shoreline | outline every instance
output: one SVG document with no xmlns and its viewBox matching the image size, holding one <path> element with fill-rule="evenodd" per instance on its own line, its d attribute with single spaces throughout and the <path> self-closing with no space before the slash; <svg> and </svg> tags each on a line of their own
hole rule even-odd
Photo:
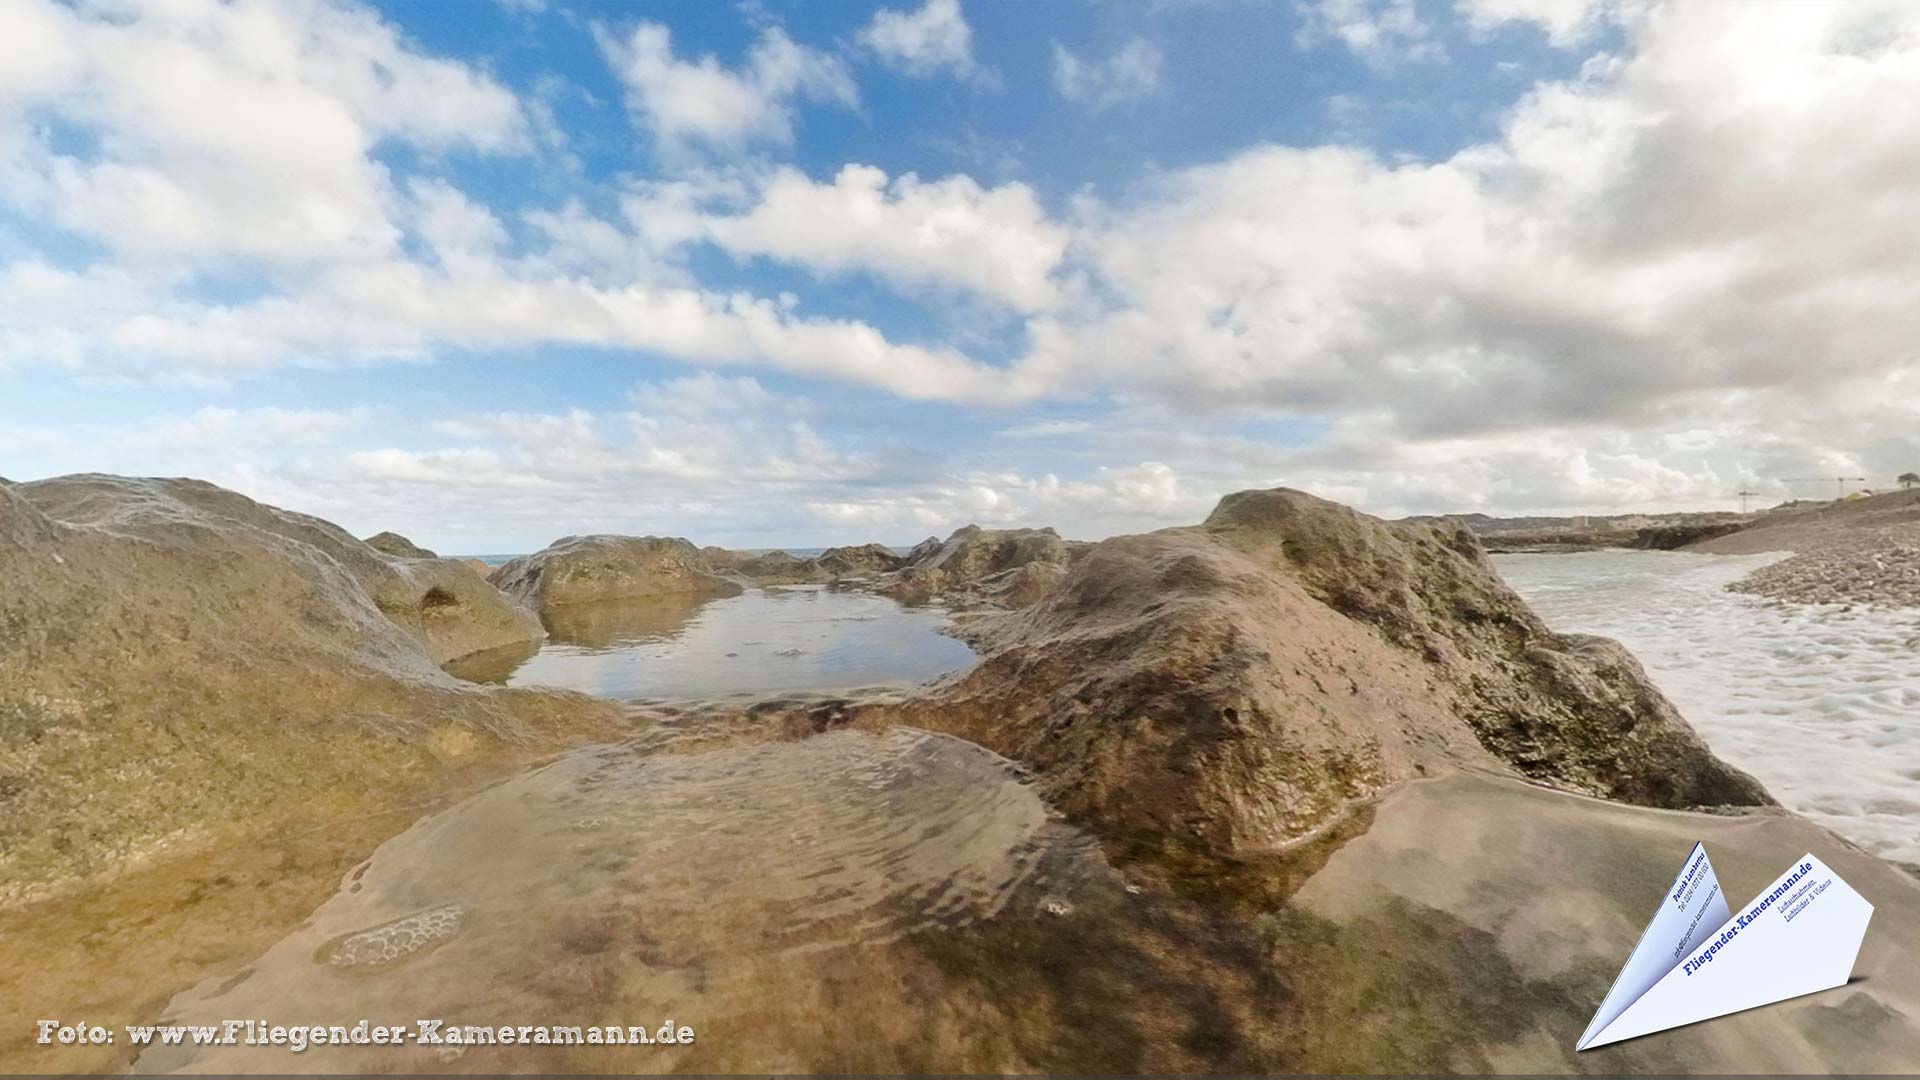
<svg viewBox="0 0 1920 1080">
<path fill-rule="evenodd" d="M 1199 525 L 1076 545 L 1047 530 L 962 530 L 902 557 L 861 547 L 814 560 L 743 558 L 673 538 L 573 537 L 499 568 L 488 585 L 460 566 L 466 598 L 395 590 L 446 560 L 368 554 L 337 530 L 186 483 L 80 479 L 90 498 L 173 499 L 161 537 L 187 517 L 238 554 L 240 588 L 288 598 L 283 606 L 209 604 L 201 546 L 177 545 L 128 573 L 120 537 L 82 520 L 57 482 L 0 490 L 37 603 L 89 612 L 59 592 L 99 566 L 129 603 L 180 606 L 230 661 L 172 664 L 175 680 L 238 667 L 255 681 L 212 683 L 199 722 L 251 765 L 296 764 L 312 790 L 247 771 L 248 801 L 198 808 L 227 822 L 200 845 L 0 916 L 14 972 L 58 970 L 58 979 L 10 979 L 0 998 L 36 1014 L 49 995 L 103 1023 L 147 1022 L 179 1001 L 244 1010 L 312 977 L 311 917 L 330 933 L 372 933 L 398 913 L 476 902 L 472 936 L 358 984 L 406 1004 L 415 981 L 488 1003 L 482 956 L 516 973 L 500 1001 L 645 1012 L 727 970 L 739 996 L 707 1000 L 706 1028 L 749 1033 L 676 1050 L 670 1067 L 706 1071 L 1391 1071 L 1434 1060 L 1552 1072 L 1580 1068 L 1557 1037 L 1619 946 L 1591 911 L 1643 905 L 1596 879 L 1557 908 L 1570 836 L 1598 862 L 1666 876 L 1665 836 L 1636 813 L 1685 813 L 1686 827 L 1762 844 L 1821 834 L 1707 746 L 1617 643 L 1553 631 L 1499 577 L 1477 539 L 1455 524 L 1383 522 L 1286 488 L 1230 495 Z M 624 705 L 567 693 L 475 690 L 452 682 L 426 650 L 475 639 L 469 624 L 504 606 L 508 623 L 641 596 L 736 596 L 761 580 L 823 577 L 908 604 L 939 600 L 980 661 L 929 683 L 876 695 L 750 693 L 737 699 Z M 858 798 L 851 823 L 890 844 L 939 840 L 952 830 L 912 827 L 930 789 L 993 809 L 918 866 L 936 886 L 975 866 L 1053 860 L 1018 902 L 939 931 L 864 937 L 862 907 L 844 913 L 855 950 L 806 961 L 737 954 L 692 923 L 658 938 L 634 912 L 673 900 L 663 883 L 714 873 L 773 883 L 838 873 L 793 838 Z M 1544 971 L 1484 938 L 1495 927 L 1417 882 L 1489 889 L 1517 908 L 1504 922 L 1579 931 L 1578 964 Z M 103 670 L 114 701 L 146 706 L 147 675 L 93 659 L 120 639 L 111 611 L 35 648 L 37 678 Z M 1791 1048 L 1737 1049 L 1682 1033 L 1608 1052 L 1638 1070 L 1675 1046 L 1711 1062 L 1764 1062 Z M 898 1028 L 899 1041 L 855 1047 L 788 1012 L 833 1001 Z M 1445 873 L 1353 877 L 1355 871 L 1495 831 L 1510 839 L 1500 851 L 1456 851 Z M 306 726 L 262 725 L 252 700 L 303 695 L 316 677 L 336 680 Z M 1364 1004 L 1436 964 L 1451 990 L 1407 1012 Z M 688 835 L 605 828 L 601 806 L 695 816 Z M 762 935 L 784 932 L 743 884 L 707 904 Z M 1920 1016 L 1920 990 L 1886 977 L 1863 991 L 1876 1006 Z M 1920 1026 L 1875 1033 L 1860 1061 L 1884 1062 L 1920 1044 Z M 1200 1041 L 1158 1039 L 1164 1006 L 1214 1035 Z M 46 1071 L 53 1059 L 33 1046 L 0 1050 L 0 1065 Z M 113 709 L 80 718 L 164 732 L 166 720 Z M 697 831 L 700 807 L 737 808 L 708 846 Z M 549 907 L 517 908 L 516 874 L 553 893 Z M 1522 858 L 1515 820 L 1557 821 Z M 1920 927 L 1920 886 L 1885 901 Z M 381 908 L 357 891 L 370 867 L 385 868 Z M 1396 1033 L 1358 1049 L 1345 1035 L 1384 1022 Z M 282 674 L 249 661 L 258 648 L 299 660 Z M 86 1069 L 126 1063 L 92 1046 L 73 1051 Z M 657 884 L 641 851 L 679 852 Z M 994 783 L 976 789 L 964 763 L 992 759 Z M 1097 1014 L 1128 1039 L 1079 1038 Z M 893 870 L 854 877 L 852 896 L 892 881 Z M 41 796 L 93 789 L 78 771 Z M 355 708 L 370 684 L 384 688 L 378 713 Z M 802 891 L 795 927 L 824 918 Z M 883 989 L 904 982 L 922 988 L 908 1006 Z M 511 1054 L 462 1066 L 533 1067 Z M 401 756 L 387 773 L 370 764 L 381 747 Z M 880 891 L 875 914 L 913 903 Z M 37 516 L 21 493 L 68 516 Z M 366 686 L 369 656 L 387 672 Z"/>
</svg>

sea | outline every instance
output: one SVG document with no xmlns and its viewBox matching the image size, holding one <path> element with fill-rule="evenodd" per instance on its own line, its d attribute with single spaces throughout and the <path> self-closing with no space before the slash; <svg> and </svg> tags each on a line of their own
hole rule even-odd
<svg viewBox="0 0 1920 1080">
<path fill-rule="evenodd" d="M 1617 638 L 1641 661 L 1654 681 L 1722 758 L 1752 773 L 1784 804 L 1884 857 L 1914 865 L 1920 858 L 1920 610 L 1788 603 L 1729 591 L 1724 586 L 1785 555 L 1777 553 L 1732 556 L 1679 552 L 1602 551 L 1570 554 L 1494 555 L 1499 572 L 1556 630 Z"/>
</svg>

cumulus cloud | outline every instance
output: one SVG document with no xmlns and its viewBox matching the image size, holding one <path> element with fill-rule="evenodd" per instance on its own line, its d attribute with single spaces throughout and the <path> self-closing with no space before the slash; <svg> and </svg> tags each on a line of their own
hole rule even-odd
<svg viewBox="0 0 1920 1080">
<path fill-rule="evenodd" d="M 340 410 L 301 408 L 261 407 L 242 409 L 208 406 L 180 419 L 159 418 L 131 425 L 112 434 L 114 445 L 134 450 L 201 451 L 217 450 L 227 452 L 299 445 L 321 445 L 370 421 L 374 411 L 368 407 Z"/>
<path fill-rule="evenodd" d="M 754 141 L 789 142 L 792 137 L 794 101 L 807 101 L 851 107 L 858 104 L 858 91 L 847 65 L 835 56 L 795 43 L 780 27 L 767 27 L 739 69 L 726 68 L 713 54 L 687 60 L 675 56 L 668 27 L 643 20 L 622 36 L 601 28 L 597 35 L 602 51 L 627 90 L 627 103 L 636 123 L 651 131 L 664 145 L 672 147 L 691 142 L 718 149 L 736 150 Z"/>
<path fill-rule="evenodd" d="M 1643 0 L 1459 0 L 1458 8 L 1473 28 L 1483 33 L 1511 23 L 1531 24 L 1539 28 L 1553 45 L 1569 47 L 1586 42 L 1604 23 L 1630 18 L 1648 5 Z"/>
<path fill-rule="evenodd" d="M 449 417 L 400 446 L 371 441 L 357 417 L 216 407 L 128 431 L 158 449 L 281 433 L 291 456 L 254 463 L 183 457 L 181 467 L 316 510 L 419 506 L 436 490 L 448 515 L 489 482 L 531 492 L 529 529 L 612 477 L 594 515 L 648 488 L 650 514 L 705 500 L 745 532 L 758 507 L 819 522 L 934 530 L 963 522 L 1061 522 L 1080 533 L 1191 520 L 1222 490 L 1286 482 L 1395 514 L 1467 507 L 1539 510 L 1697 504 L 1788 475 L 1893 475 L 1920 461 L 1912 404 L 1920 390 L 1920 248 L 1911 243 L 1920 116 L 1891 104 L 1920 99 L 1920 11 L 1904 3 L 1758 5 L 1471 0 L 1464 17 L 1482 30 L 1523 21 L 1570 48 L 1612 25 L 1621 38 L 1570 78 L 1536 85 L 1504 113 L 1496 137 L 1437 160 L 1386 158 L 1352 146 L 1253 145 L 1048 214 L 1033 188 L 847 166 L 827 181 L 759 161 L 691 155 L 659 175 L 508 211 L 435 174 L 433 154 L 540 154 L 520 100 L 478 68 L 428 56 L 366 8 L 333 3 L 73 7 L 23 0 L 1 6 L 0 198 L 13 215 L 86 241 L 37 255 L 24 241 L 0 265 L 0 366 L 98 380 L 229 382 L 276 367 L 448 360 L 462 352 L 583 344 L 707 368 L 611 410 Z M 675 54 L 664 29 L 604 38 L 641 122 L 669 143 L 737 151 L 789 140 L 798 103 L 857 101 L 845 64 L 768 29 L 738 67 Z M 982 363 L 947 340 L 901 341 L 795 296 L 759 296 L 704 282 L 688 249 L 701 244 L 830 276 L 859 271 L 930 305 L 980 297 L 1024 317 L 1024 352 L 1010 364 Z M 954 456 L 840 440 L 806 403 L 772 394 L 753 371 L 995 408 L 1071 399 L 1076 419 L 1009 410 L 984 422 L 1003 436 Z M 1060 92 L 1097 108 L 1153 89 L 1158 55 L 1140 41 L 1109 59 L 1055 53 Z M 1414 56 L 1431 35 L 1387 5 L 1320 5 L 1312 13 L 1346 47 Z M 40 434 L 16 426 L 0 442 L 57 460 Z M 383 143 L 425 151 L 416 170 L 382 164 Z M 248 287 L 222 293 L 198 285 L 236 263 Z"/>
<path fill-rule="evenodd" d="M 1021 311 L 1036 311 L 1053 305 L 1058 291 L 1052 276 L 1063 260 L 1069 241 L 1068 229 L 1049 220 L 1031 189 L 1017 182 L 986 189 L 965 175 L 924 182 L 912 173 L 889 179 L 884 171 L 871 166 L 848 165 L 829 183 L 817 183 L 795 169 L 781 168 L 760 184 L 748 207 L 736 213 L 706 212 L 681 199 L 649 200 L 629 205 L 645 232 L 682 241 L 704 239 L 736 254 L 771 257 L 830 273 L 859 269 L 875 270 L 887 282 L 954 286 L 989 297 Z"/>
<path fill-rule="evenodd" d="M 1671 425 L 1675 417 L 1720 418 L 1731 406 L 1789 414 L 1847 379 L 1864 390 L 1912 364 L 1920 290 L 1920 250 L 1905 241 L 1920 195 L 1908 181 L 1920 122 L 1883 104 L 1920 93 L 1920 15 L 1904 4 L 1676 5 L 1651 10 L 1633 25 L 1634 52 L 1567 82 L 1539 86 L 1507 115 L 1500 139 L 1434 163 L 1388 163 L 1355 148 L 1263 147 L 1161 178 L 1132 205 L 1107 207 L 1075 244 L 1120 304 L 1035 319 L 1024 375 L 1044 386 L 1122 385 L 1197 409 L 1260 405 L 1298 415 L 1380 414 L 1383 438 L 1434 440 L 1508 431 Z"/>
<path fill-rule="evenodd" d="M 958 0 L 928 0 L 919 10 L 880 9 L 856 37 L 886 65 L 922 78 L 945 70 L 964 78 L 984 77 L 984 70 L 977 66 L 972 53 L 972 33 Z"/>
<path fill-rule="evenodd" d="M 398 238 L 388 215 L 386 174 L 369 152 L 388 138 L 431 150 L 520 151 L 529 145 L 526 119 L 513 93 L 463 64 L 422 55 L 370 10 L 322 2 L 144 5 L 77 10 L 39 0 L 17 0 L 0 17 L 0 36 L 8 41 L 8 73 L 0 76 L 0 175 L 19 206 L 141 261 L 249 259 L 304 264 L 389 248 Z M 91 134 L 97 153 L 62 152 L 40 135 L 35 122 L 52 114 Z"/>
<path fill-rule="evenodd" d="M 515 95 L 472 67 L 424 55 L 366 8 L 326 1 L 76 8 L 25 0 L 0 10 L 0 29 L 27 59 L 0 72 L 0 197 L 10 210 L 99 240 L 108 257 L 78 261 L 23 254 L 0 267 L 0 368 L 36 365 L 149 381 L 216 384 L 283 365 L 327 366 L 431 359 L 447 348 L 507 348 L 561 342 L 655 352 L 702 365 L 754 364 L 855 383 L 873 380 L 913 396 L 1002 397 L 998 377 L 947 346 L 898 344 L 860 321 L 807 316 L 794 300 L 703 288 L 670 258 L 671 246 L 589 214 L 576 200 L 523 215 L 529 242 L 515 251 L 508 221 L 446 180 L 420 174 L 398 183 L 375 153 L 383 140 L 399 140 L 426 152 L 531 153 L 528 121 Z M 672 58 L 663 30 L 643 24 L 624 44 L 641 101 L 674 137 L 700 132 L 718 139 L 785 130 L 785 102 L 799 95 L 854 100 L 844 64 L 765 30 L 742 72 Z M 734 127 L 722 92 L 718 126 L 702 126 L 697 95 L 713 81 L 749 90 L 755 101 Z M 194 288 L 198 273 L 242 270 L 272 265 L 234 299 L 211 300 Z M 989 211 L 1007 201 L 997 192 L 978 193 Z"/>
<path fill-rule="evenodd" d="M 1300 48 L 1312 49 L 1330 40 L 1338 42 L 1368 64 L 1381 69 L 1404 63 L 1445 60 L 1445 49 L 1431 25 L 1421 15 L 1417 0 L 1313 0 L 1297 5 L 1303 23 L 1295 39 Z M 1492 4 L 1530 5 L 1537 9 L 1562 0 L 1491 0 Z M 1578 6 L 1582 0 L 1564 0 L 1564 7 Z M 1522 16 L 1488 14 L 1489 20 Z"/>
<path fill-rule="evenodd" d="M 1105 59 L 1082 59 L 1063 45 L 1054 44 L 1052 70 L 1055 87 L 1065 99 L 1097 109 L 1101 109 L 1146 97 L 1159 89 L 1162 57 L 1159 49 L 1145 39 L 1135 37 Z"/>
</svg>

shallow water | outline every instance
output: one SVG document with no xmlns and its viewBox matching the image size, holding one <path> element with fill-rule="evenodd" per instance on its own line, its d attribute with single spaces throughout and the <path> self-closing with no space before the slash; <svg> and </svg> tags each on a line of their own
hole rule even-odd
<svg viewBox="0 0 1920 1080">
<path fill-rule="evenodd" d="M 1495 556 L 1500 573 L 1556 630 L 1612 636 L 1625 644 L 1719 755 L 1757 776 L 1780 801 L 1885 857 L 1920 863 L 1920 613 L 1778 602 L 1726 591 L 1724 586 L 1783 556 L 1776 554 L 1722 556 L 1690 553 L 1607 551 L 1571 554 Z"/>
<path fill-rule="evenodd" d="M 918 683 L 971 665 L 976 657 L 965 644 L 941 632 L 949 620 L 939 608 L 908 608 L 874 594 L 805 585 L 751 590 L 731 598 L 672 596 L 641 601 L 580 605 L 560 609 L 546 619 L 550 639 L 535 650 L 497 651 L 448 665 L 455 674 L 478 681 L 572 689 L 623 700 L 708 698 L 734 694 L 837 690 Z"/>
<path fill-rule="evenodd" d="M 423 819 L 380 847 L 307 922 L 233 979 L 210 980 L 168 1004 L 166 1018 L 184 1024 L 260 1015 L 302 1024 L 409 1023 L 424 1017 L 464 1023 L 660 1024 L 668 1018 L 690 1023 L 775 1009 L 792 975 L 850 963 L 849 954 L 923 931 L 959 930 L 1021 904 L 1024 917 L 1066 917 L 1089 878 L 1112 877 L 1091 841 L 1057 820 L 1012 763 L 964 740 L 908 729 L 877 734 L 844 730 L 807 739 L 685 753 L 673 739 L 645 739 L 577 751 Z M 139 1071 L 345 1068 L 418 1069 L 458 1056 L 423 1048 L 315 1048 L 296 1058 L 284 1047 L 155 1048 L 139 1059 Z M 655 1071 L 671 1058 L 627 1057 L 624 1071 Z"/>
</svg>

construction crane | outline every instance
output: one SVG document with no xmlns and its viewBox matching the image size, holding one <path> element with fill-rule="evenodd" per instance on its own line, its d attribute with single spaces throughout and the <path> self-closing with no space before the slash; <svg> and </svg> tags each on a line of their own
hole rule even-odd
<svg viewBox="0 0 1920 1080">
<path fill-rule="evenodd" d="M 1740 512 L 1744 515 L 1748 512 L 1748 500 L 1752 497 L 1757 497 L 1763 494 L 1763 493 L 1744 488 L 1732 494 L 1739 497 L 1741 501 L 1741 508 Z"/>
<path fill-rule="evenodd" d="M 1865 482 L 1866 477 L 1840 476 L 1829 476 L 1812 478 L 1784 478 L 1781 482 L 1790 484 L 1797 483 L 1817 483 L 1834 482 L 1836 486 L 1836 501 L 1845 496 L 1845 484 L 1851 482 Z"/>
</svg>

